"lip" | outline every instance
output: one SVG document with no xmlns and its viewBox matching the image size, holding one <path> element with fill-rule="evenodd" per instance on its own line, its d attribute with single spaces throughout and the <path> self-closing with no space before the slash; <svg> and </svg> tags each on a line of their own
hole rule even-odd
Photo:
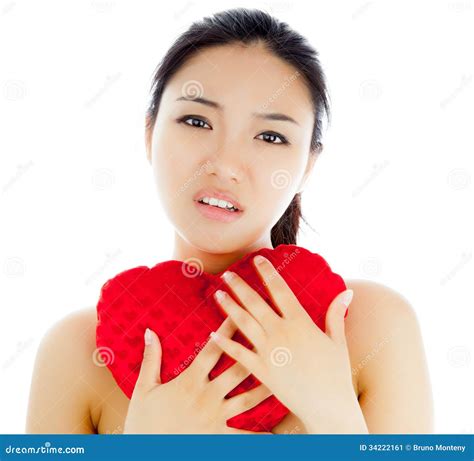
<svg viewBox="0 0 474 461">
<path fill-rule="evenodd" d="M 239 219 L 243 215 L 243 211 L 232 212 L 218 207 L 204 204 L 194 200 L 195 205 L 200 213 L 207 218 L 214 220 L 223 222 L 228 223 L 233 222 Z"/>
<path fill-rule="evenodd" d="M 241 205 L 233 194 L 213 188 L 206 188 L 200 190 L 195 194 L 193 198 L 196 202 L 206 196 L 228 201 L 232 203 L 235 207 L 240 210 L 231 214 L 239 214 L 244 211 L 243 205 Z"/>
</svg>

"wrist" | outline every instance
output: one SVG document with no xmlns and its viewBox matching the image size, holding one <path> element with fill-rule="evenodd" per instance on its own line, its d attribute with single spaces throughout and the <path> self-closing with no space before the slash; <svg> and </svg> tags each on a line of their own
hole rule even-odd
<svg viewBox="0 0 474 461">
<path fill-rule="evenodd" d="M 329 434 L 369 434 L 368 428 L 364 416 L 357 399 L 355 397 L 352 401 L 341 409 L 338 405 L 333 405 L 325 411 L 319 410 L 300 418 L 309 434 L 320 434 L 324 433 Z"/>
</svg>

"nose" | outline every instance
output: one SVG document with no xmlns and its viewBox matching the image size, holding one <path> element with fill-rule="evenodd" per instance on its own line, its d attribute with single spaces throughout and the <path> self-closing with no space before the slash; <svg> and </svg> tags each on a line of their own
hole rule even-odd
<svg viewBox="0 0 474 461">
<path fill-rule="evenodd" d="M 236 152 L 232 153 L 228 151 L 224 153 L 220 152 L 211 157 L 207 162 L 207 166 L 206 170 L 209 175 L 218 177 L 222 183 L 229 181 L 237 183 L 242 182 L 243 174 L 240 163 L 241 161 L 241 156 Z"/>
</svg>

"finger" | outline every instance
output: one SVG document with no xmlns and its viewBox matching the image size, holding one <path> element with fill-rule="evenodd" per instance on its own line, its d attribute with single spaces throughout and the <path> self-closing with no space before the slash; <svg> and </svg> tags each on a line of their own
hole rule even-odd
<svg viewBox="0 0 474 461">
<path fill-rule="evenodd" d="M 229 427 L 227 425 L 227 427 L 224 431 L 224 433 L 233 434 L 243 434 L 262 435 L 275 435 L 271 432 L 250 431 L 246 430 Z"/>
<path fill-rule="evenodd" d="M 257 255 L 253 260 L 254 265 L 264 284 L 273 303 L 280 311 L 285 318 L 296 318 L 302 314 L 301 309 L 302 309 L 298 299 L 285 280 L 269 260 L 261 255 Z"/>
<path fill-rule="evenodd" d="M 258 292 L 248 285 L 246 281 L 237 274 L 227 270 L 222 277 L 226 282 L 238 299 L 240 303 L 260 325 L 264 329 L 271 330 L 272 326 L 276 321 L 280 320 L 280 316 L 274 311 L 272 307 L 268 305 Z"/>
<path fill-rule="evenodd" d="M 161 377 L 160 379 L 162 351 L 160 341 L 157 334 L 152 330 L 147 328 L 145 331 L 144 338 L 145 344 L 140 371 L 134 388 L 141 392 L 147 392 L 158 384 L 161 384 Z"/>
<path fill-rule="evenodd" d="M 255 371 L 260 375 L 258 364 L 259 363 L 259 359 L 258 355 L 238 342 L 223 336 L 218 332 L 211 332 L 211 339 L 228 355 L 241 364 L 253 374 L 261 381 L 262 381 Z"/>
<path fill-rule="evenodd" d="M 236 362 L 219 375 L 212 380 L 210 385 L 214 388 L 213 390 L 218 398 L 223 398 L 238 385 L 252 373 L 238 362 Z"/>
<path fill-rule="evenodd" d="M 188 373 L 195 373 L 196 378 L 205 380 L 208 379 L 208 375 L 219 359 L 223 351 L 215 342 L 209 340 L 206 344 L 196 356 L 191 364 L 187 369 Z M 231 338 L 237 329 L 236 325 L 230 317 L 226 317 L 226 318 L 216 331 L 222 336 Z"/>
<path fill-rule="evenodd" d="M 215 294 L 215 298 L 218 303 L 231 318 L 238 328 L 247 338 L 251 342 L 258 348 L 262 346 L 265 338 L 265 332 L 262 327 L 253 316 L 236 302 L 232 298 L 229 294 L 221 290 L 217 290 Z"/>
<path fill-rule="evenodd" d="M 250 390 L 237 395 L 227 400 L 224 405 L 229 418 L 242 413 L 254 407 L 272 395 L 271 390 L 264 385 L 261 384 L 256 387 Z"/>
<path fill-rule="evenodd" d="M 353 290 L 349 289 L 337 295 L 330 305 L 326 314 L 325 325 L 325 331 L 328 336 L 335 341 L 341 343 L 346 343 L 344 320 L 346 312 L 353 296 Z"/>
</svg>

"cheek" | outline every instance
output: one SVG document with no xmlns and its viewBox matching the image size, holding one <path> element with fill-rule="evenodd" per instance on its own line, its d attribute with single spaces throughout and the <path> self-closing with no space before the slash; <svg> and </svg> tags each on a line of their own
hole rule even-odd
<svg viewBox="0 0 474 461">
<path fill-rule="evenodd" d="M 273 197 L 273 199 L 283 198 L 289 195 L 293 196 L 298 184 L 301 174 L 302 165 L 301 156 L 293 150 L 288 149 L 284 151 L 282 147 L 282 151 L 276 152 L 272 152 L 268 150 L 258 157 L 257 161 L 252 166 L 252 174 L 256 181 L 263 196 Z"/>
<path fill-rule="evenodd" d="M 261 220 L 261 219 L 277 221 L 282 215 L 292 200 L 297 191 L 301 174 L 301 162 L 296 152 L 287 152 L 267 152 L 256 161 L 252 166 L 251 173 L 255 186 L 253 189 L 255 198 L 253 207 L 255 215 L 255 219 Z"/>
<path fill-rule="evenodd" d="M 162 124 L 155 130 L 152 149 L 154 175 L 158 188 L 170 196 L 177 192 L 184 181 L 188 167 L 186 163 L 187 152 L 185 147 L 179 138 L 179 134 L 175 128 L 171 125 L 166 125 Z"/>
<path fill-rule="evenodd" d="M 161 168 L 167 175 L 175 177 L 190 174 L 200 166 L 205 161 L 206 157 L 205 153 L 211 150 L 209 146 L 203 144 L 203 140 L 191 133 L 192 129 L 188 130 L 175 122 L 171 121 L 164 124 L 157 130 L 153 147 L 153 153 L 157 168 Z"/>
</svg>

